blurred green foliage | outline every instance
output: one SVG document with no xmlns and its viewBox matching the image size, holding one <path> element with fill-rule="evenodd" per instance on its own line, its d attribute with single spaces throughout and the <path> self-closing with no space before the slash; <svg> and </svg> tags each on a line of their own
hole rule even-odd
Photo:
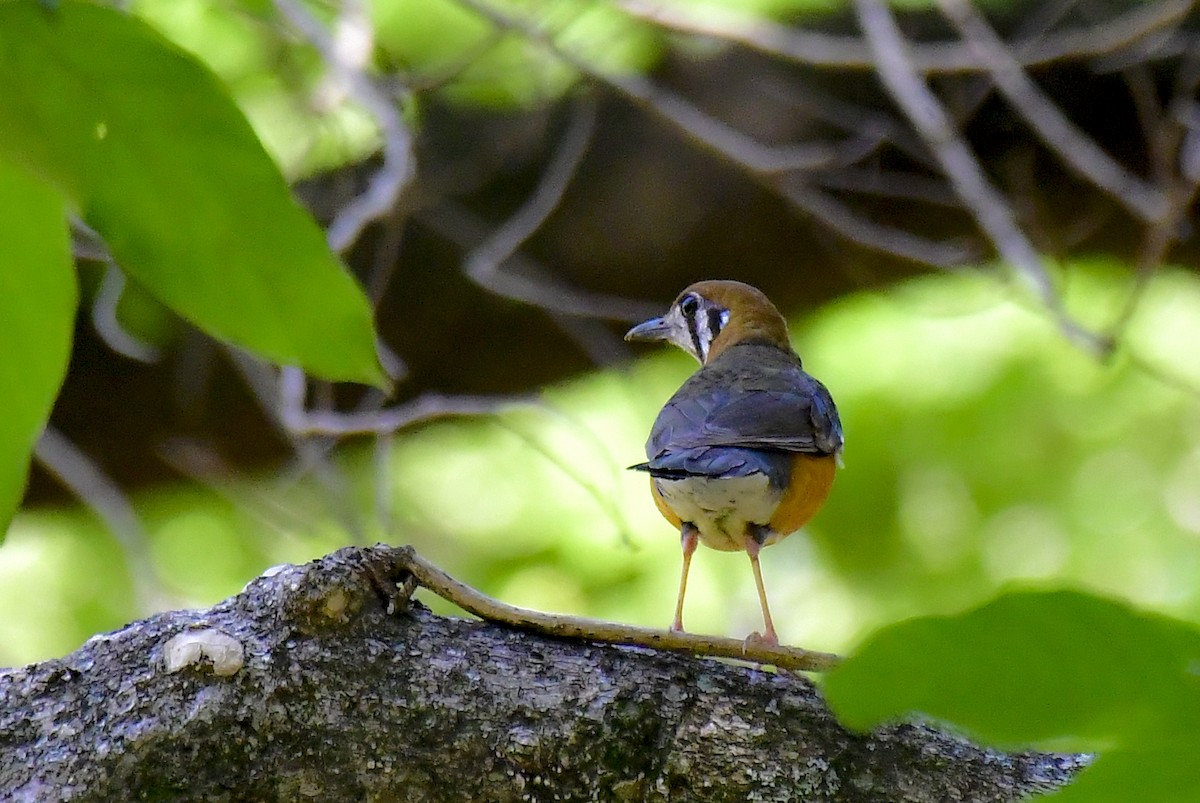
<svg viewBox="0 0 1200 803">
<path fill-rule="evenodd" d="M 951 719 L 984 739 L 1105 752 L 1061 800 L 1184 799 L 1200 780 L 1182 746 L 1197 741 L 1195 671 L 1200 615 L 1200 351 L 1200 285 L 1192 274 L 1167 272 L 1152 281 L 1115 355 L 1103 363 L 1070 347 L 1047 318 L 985 275 L 926 278 L 887 293 L 845 298 L 795 327 L 800 352 L 838 399 L 848 436 L 846 462 L 829 505 L 805 532 L 770 550 L 763 562 L 779 630 L 785 641 L 844 652 L 879 627 L 915 616 L 878 632 L 830 682 L 831 697 L 853 724 L 866 725 L 916 709 Z M 407 542 L 464 579 L 512 603 L 655 626 L 669 621 L 678 573 L 678 536 L 655 512 L 643 478 L 627 471 L 660 404 L 694 367 L 682 354 L 663 354 L 545 391 L 543 404 L 481 420 L 432 425 L 400 437 L 380 465 L 367 447 L 348 447 L 336 456 L 351 499 L 333 498 L 309 477 L 288 475 L 148 491 L 138 501 L 158 579 L 178 604 L 205 605 L 227 596 L 271 563 L 306 560 L 355 539 Z M 161 329 L 153 295 L 218 333 L 284 360 L 298 353 L 290 337 L 311 338 L 297 322 L 321 320 L 319 342 L 303 361 L 332 375 L 378 380 L 365 305 L 335 265 L 215 80 L 135 21 L 91 4 L 62 3 L 63 23 L 52 30 L 33 2 L 0 5 L 0 83 L 16 101 L 0 109 L 0 152 L 53 184 L 106 239 L 147 296 L 127 302 L 123 315 Z M 133 11 L 214 69 L 290 178 L 360 159 L 379 146 L 376 130 L 310 48 L 288 40 L 267 1 L 137 0 Z M 120 625 L 139 614 L 125 554 L 89 513 L 75 508 L 22 513 L 0 557 L 0 665 L 66 653 L 95 632 Z M 448 0 L 379 0 L 370 6 L 379 64 L 456 102 L 498 107 L 535 105 L 561 97 L 578 76 L 534 42 L 500 31 Z M 663 53 L 662 35 L 593 0 L 511 0 L 502 8 L 535 18 L 552 41 L 607 72 L 644 71 Z M 745 557 L 702 551 L 694 565 L 685 617 L 691 629 L 741 635 L 757 626 L 758 608 Z M 0 166 L 0 204 L 40 242 L 38 255 L 14 257 L 52 284 L 63 252 L 61 201 L 16 185 L 30 177 Z M 1060 271 L 1070 313 L 1097 329 L 1116 319 L 1132 287 L 1116 265 L 1068 265 Z M 39 363 L 0 379 L 8 403 L 34 401 L 0 442 L 27 453 L 56 386 L 66 355 L 45 350 Z M 2 310 L 9 338 L 31 336 L 61 344 L 74 298 L 59 281 L 42 304 L 27 295 L 37 284 L 24 277 L 20 305 Z M 777 15 L 829 8 L 821 0 L 733 0 L 713 6 Z M 280 302 L 280 289 L 293 289 L 325 313 L 260 314 Z M 300 251 L 246 247 L 268 229 Z M 1030 587 L 1083 589 L 1131 601 L 1137 609 L 1072 591 L 1027 591 Z M 346 323 L 352 347 L 328 338 L 331 316 Z M 250 198 L 257 215 L 228 214 L 229 197 Z M 197 239 L 242 230 L 242 245 Z M 306 264 L 314 280 L 295 280 Z M 0 492 L 20 484 L 3 476 Z"/>
<path fill-rule="evenodd" d="M 278 20 L 270 3 L 230 0 L 134 0 L 131 10 L 206 64 L 220 76 L 285 174 L 294 179 L 365 158 L 380 146 L 376 125 L 328 70 L 314 48 L 297 40 Z M 419 97 L 431 93 L 448 102 L 501 109 L 534 107 L 556 101 L 579 80 L 576 71 L 539 44 L 515 32 L 499 31 L 491 22 L 451 0 L 373 0 L 367 5 L 376 45 L 365 61 L 400 76 L 418 92 L 406 95 L 412 115 L 419 115 Z M 537 23 L 553 43 L 584 59 L 596 69 L 617 74 L 645 71 L 662 55 L 666 43 L 661 33 L 601 0 L 510 0 L 494 4 L 504 13 Z M 334 4 L 309 4 L 309 9 L 333 23 Z"/>
<path fill-rule="evenodd" d="M 909 616 L 955 612 L 981 603 L 1014 584 L 1092 589 L 1192 621 L 1200 621 L 1200 414 L 1196 393 L 1156 379 L 1138 361 L 1186 378 L 1200 377 L 1200 357 L 1182 337 L 1200 316 L 1200 286 L 1190 274 L 1165 273 L 1153 281 L 1128 334 L 1128 347 L 1105 364 L 1070 347 L 1043 314 L 1008 298 L 996 280 L 983 276 L 931 277 L 886 294 L 848 297 L 793 327 L 806 366 L 831 387 L 848 431 L 845 461 L 829 504 L 804 532 L 765 552 L 764 569 L 781 637 L 807 647 L 844 651 L 878 626 Z M 350 506 L 361 513 L 360 541 L 409 542 L 453 573 L 513 603 L 650 625 L 668 623 L 678 575 L 678 536 L 654 509 L 643 478 L 623 469 L 642 456 L 642 441 L 659 406 L 693 368 L 687 356 L 664 351 L 619 371 L 603 371 L 545 391 L 545 405 L 487 419 L 434 424 L 399 437 L 386 462 L 390 522 L 374 515 L 377 470 L 369 448 L 348 448 L 337 459 L 352 483 Z M 265 477 L 208 489 L 184 487 L 148 493 L 141 500 L 161 578 L 183 601 L 204 605 L 232 593 L 266 565 L 318 555 L 350 538 L 328 501 L 309 479 Z M 72 588 L 76 603 L 39 607 L 37 618 L 5 617 L 0 663 L 25 661 L 65 651 L 102 626 L 117 626 L 137 613 L 112 601 L 130 598 L 121 562 L 81 560 L 110 539 L 84 512 L 46 510 L 19 517 L 0 556 L 0 608 L 13 611 L 48 588 Z M 759 624 L 753 584 L 745 556 L 701 550 L 694 564 L 685 619 L 691 629 L 740 635 Z M 1065 271 L 1070 308 L 1087 323 L 1109 320 L 1129 287 L 1124 273 L 1092 265 Z M 84 613 L 102 608 L 114 614 L 105 622 Z"/>
</svg>

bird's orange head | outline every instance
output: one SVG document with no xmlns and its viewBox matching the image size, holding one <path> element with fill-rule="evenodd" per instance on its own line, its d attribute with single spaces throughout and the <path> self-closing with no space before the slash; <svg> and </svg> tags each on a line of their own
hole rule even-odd
<svg viewBox="0 0 1200 803">
<path fill-rule="evenodd" d="M 761 291 L 745 283 L 728 280 L 707 280 L 690 285 L 677 298 L 666 315 L 646 321 L 630 330 L 625 336 L 626 341 L 667 341 L 687 351 L 703 364 L 709 362 L 730 346 L 741 342 L 763 342 L 790 350 L 786 321 L 778 310 Z"/>
</svg>

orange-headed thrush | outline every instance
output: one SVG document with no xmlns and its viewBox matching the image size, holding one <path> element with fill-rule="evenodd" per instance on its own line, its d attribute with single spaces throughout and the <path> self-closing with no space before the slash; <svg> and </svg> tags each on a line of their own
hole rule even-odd
<svg viewBox="0 0 1200 803">
<path fill-rule="evenodd" d="M 844 439 L 837 409 L 826 387 L 803 370 L 801 361 L 790 345 L 785 319 L 761 291 L 742 282 L 713 280 L 695 283 L 680 294 L 666 315 L 642 323 L 627 332 L 626 340 L 670 342 L 694 356 L 702 365 L 666 403 L 654 423 L 646 447 L 648 461 L 631 467 L 649 473 L 654 500 L 662 515 L 681 531 L 683 563 L 673 629 L 682 630 L 682 613 L 690 563 L 698 541 L 720 551 L 746 550 L 752 566 L 766 630 L 758 637 L 771 644 L 779 641 L 769 611 L 759 560 L 759 550 L 795 532 L 813 517 L 829 495 Z"/>
</svg>

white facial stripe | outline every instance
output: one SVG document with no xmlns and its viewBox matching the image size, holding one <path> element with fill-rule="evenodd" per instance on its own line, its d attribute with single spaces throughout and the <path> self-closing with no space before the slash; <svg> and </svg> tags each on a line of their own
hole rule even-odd
<svg viewBox="0 0 1200 803">
<path fill-rule="evenodd" d="M 686 332 L 686 344 L 681 344 L 703 364 L 707 359 L 711 344 L 728 322 L 729 318 L 729 311 L 701 297 L 698 303 L 690 311 L 685 311 L 681 305 L 672 312 L 677 312 Z"/>
</svg>

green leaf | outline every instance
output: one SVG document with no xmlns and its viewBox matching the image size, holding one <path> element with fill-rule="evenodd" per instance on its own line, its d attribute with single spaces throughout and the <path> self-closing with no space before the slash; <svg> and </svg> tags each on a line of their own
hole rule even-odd
<svg viewBox="0 0 1200 803">
<path fill-rule="evenodd" d="M 0 538 L 7 527 L 24 491 L 31 452 L 49 416 L 66 370 L 70 352 L 77 295 L 63 204 L 59 194 L 8 162 L 0 158 L 0 377 L 0 399 L 4 400 L 0 420 Z"/>
<path fill-rule="evenodd" d="M 161 301 L 209 333 L 280 363 L 296 364 L 323 378 L 387 384 L 376 357 L 371 310 L 362 292 L 326 246 L 322 231 L 293 199 L 282 176 L 214 76 L 143 23 L 114 10 L 82 2 L 63 2 L 57 13 L 48 13 L 32 1 L 0 2 L 0 151 L 66 192 L 86 221 L 104 237 L 120 265 Z"/>
<path fill-rule="evenodd" d="M 1200 632 L 1185 623 L 1137 611 L 1121 603 L 1071 591 L 1010 593 L 976 610 L 957 616 L 914 619 L 883 629 L 827 678 L 825 692 L 834 710 L 851 727 L 864 728 L 914 712 L 953 722 L 985 741 L 1007 746 L 1036 744 L 1051 749 L 1091 749 L 1178 744 L 1178 740 L 1200 738 Z"/>
<path fill-rule="evenodd" d="M 1152 801 L 1156 803 L 1195 803 L 1200 797 L 1200 762 L 1196 761 L 1195 742 L 1190 745 L 1179 745 L 1176 749 L 1116 751 L 1102 755 L 1094 764 L 1085 769 L 1071 785 L 1039 799 L 1051 803 L 1130 803 L 1134 801 Z"/>
</svg>

